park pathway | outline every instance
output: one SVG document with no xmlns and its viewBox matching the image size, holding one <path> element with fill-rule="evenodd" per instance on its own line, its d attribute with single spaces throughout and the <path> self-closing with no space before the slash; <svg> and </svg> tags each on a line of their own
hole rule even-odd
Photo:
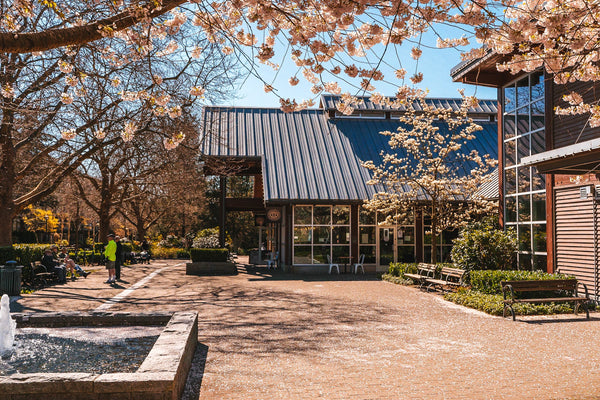
<svg viewBox="0 0 600 400">
<path fill-rule="evenodd" d="M 268 272 L 263 268 L 240 266 L 238 276 L 186 277 L 184 266 L 175 261 L 160 261 L 147 266 L 136 266 L 123 272 L 129 283 L 120 288 L 110 288 L 92 275 L 88 279 L 51 288 L 24 297 L 15 303 L 23 312 L 69 310 L 93 310 L 155 271 L 155 276 L 110 305 L 110 311 L 159 311 L 196 310 L 199 314 L 199 348 L 194 367 L 194 386 L 186 394 L 186 399 L 532 399 L 595 399 L 600 393 L 600 319 L 594 312 L 590 321 L 572 316 L 530 318 L 519 322 L 490 316 L 445 302 L 438 295 L 354 275 L 308 277 Z"/>
</svg>

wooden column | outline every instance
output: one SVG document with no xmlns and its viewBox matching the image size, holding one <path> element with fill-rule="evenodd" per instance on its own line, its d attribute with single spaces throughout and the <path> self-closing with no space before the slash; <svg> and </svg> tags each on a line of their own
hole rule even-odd
<svg viewBox="0 0 600 400">
<path fill-rule="evenodd" d="M 424 245 L 423 214 L 423 210 L 418 207 L 415 211 L 415 244 L 416 258 L 416 262 L 423 262 Z"/>
<path fill-rule="evenodd" d="M 504 161 L 503 154 L 504 156 L 503 135 L 503 105 L 502 88 L 498 88 L 498 92 L 497 96 L 498 100 L 497 130 L 498 134 L 498 163 L 499 201 L 498 200 L 499 221 L 500 227 L 504 229 L 504 172 Z"/>
<path fill-rule="evenodd" d="M 225 239 L 226 235 L 225 234 L 226 212 L 226 177 L 221 175 L 220 180 L 220 190 L 221 194 L 220 205 L 220 212 L 219 241 L 220 245 L 223 249 L 225 246 Z"/>
<path fill-rule="evenodd" d="M 352 204 L 350 211 L 350 256 L 354 257 L 353 262 L 358 262 L 358 257 L 360 256 L 359 249 L 359 204 Z"/>
<path fill-rule="evenodd" d="M 556 256 L 555 247 L 555 211 L 554 192 L 555 178 L 554 174 L 546 174 L 546 195 L 545 199 L 546 209 L 546 239 L 547 261 L 547 272 L 551 273 L 555 272 L 556 265 L 555 260 Z M 545 151 L 554 149 L 554 130 L 553 123 L 554 119 L 553 88 L 554 86 L 552 74 L 544 73 L 545 107 L 544 123 L 545 127 Z"/>
</svg>

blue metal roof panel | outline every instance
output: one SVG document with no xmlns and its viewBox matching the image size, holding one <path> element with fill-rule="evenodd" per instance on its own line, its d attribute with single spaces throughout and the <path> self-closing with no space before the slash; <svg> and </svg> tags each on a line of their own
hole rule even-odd
<svg viewBox="0 0 600 400">
<path fill-rule="evenodd" d="M 252 156 L 263 157 L 264 192 L 265 200 L 362 200 L 370 198 L 383 188 L 366 184 L 371 178 L 370 172 L 361 163 L 371 160 L 376 164 L 381 164 L 381 151 L 390 152 L 388 138 L 379 132 L 396 130 L 400 124 L 397 120 L 360 118 L 350 119 L 328 119 L 324 110 L 309 110 L 288 114 L 276 109 L 205 107 L 202 125 L 204 135 L 201 147 L 202 154 L 217 156 Z M 477 149 L 480 154 L 489 154 L 496 158 L 496 122 L 482 122 L 483 131 L 476 134 L 477 139 L 468 143 L 467 149 Z"/>
</svg>

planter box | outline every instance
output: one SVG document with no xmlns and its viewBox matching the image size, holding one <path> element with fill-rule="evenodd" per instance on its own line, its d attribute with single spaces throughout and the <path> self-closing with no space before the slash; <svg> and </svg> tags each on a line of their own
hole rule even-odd
<svg viewBox="0 0 600 400">
<path fill-rule="evenodd" d="M 186 264 L 186 275 L 233 275 L 237 274 L 237 268 L 234 263 L 226 262 L 193 262 Z"/>
</svg>

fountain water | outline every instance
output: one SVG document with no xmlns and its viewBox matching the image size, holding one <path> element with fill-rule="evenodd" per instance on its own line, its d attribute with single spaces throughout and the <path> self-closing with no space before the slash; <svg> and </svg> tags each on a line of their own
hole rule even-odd
<svg viewBox="0 0 600 400">
<path fill-rule="evenodd" d="M 0 356 L 11 352 L 13 348 L 14 338 L 15 334 L 16 322 L 11 318 L 10 313 L 10 300 L 8 294 L 3 294 L 0 303 Z"/>
</svg>

